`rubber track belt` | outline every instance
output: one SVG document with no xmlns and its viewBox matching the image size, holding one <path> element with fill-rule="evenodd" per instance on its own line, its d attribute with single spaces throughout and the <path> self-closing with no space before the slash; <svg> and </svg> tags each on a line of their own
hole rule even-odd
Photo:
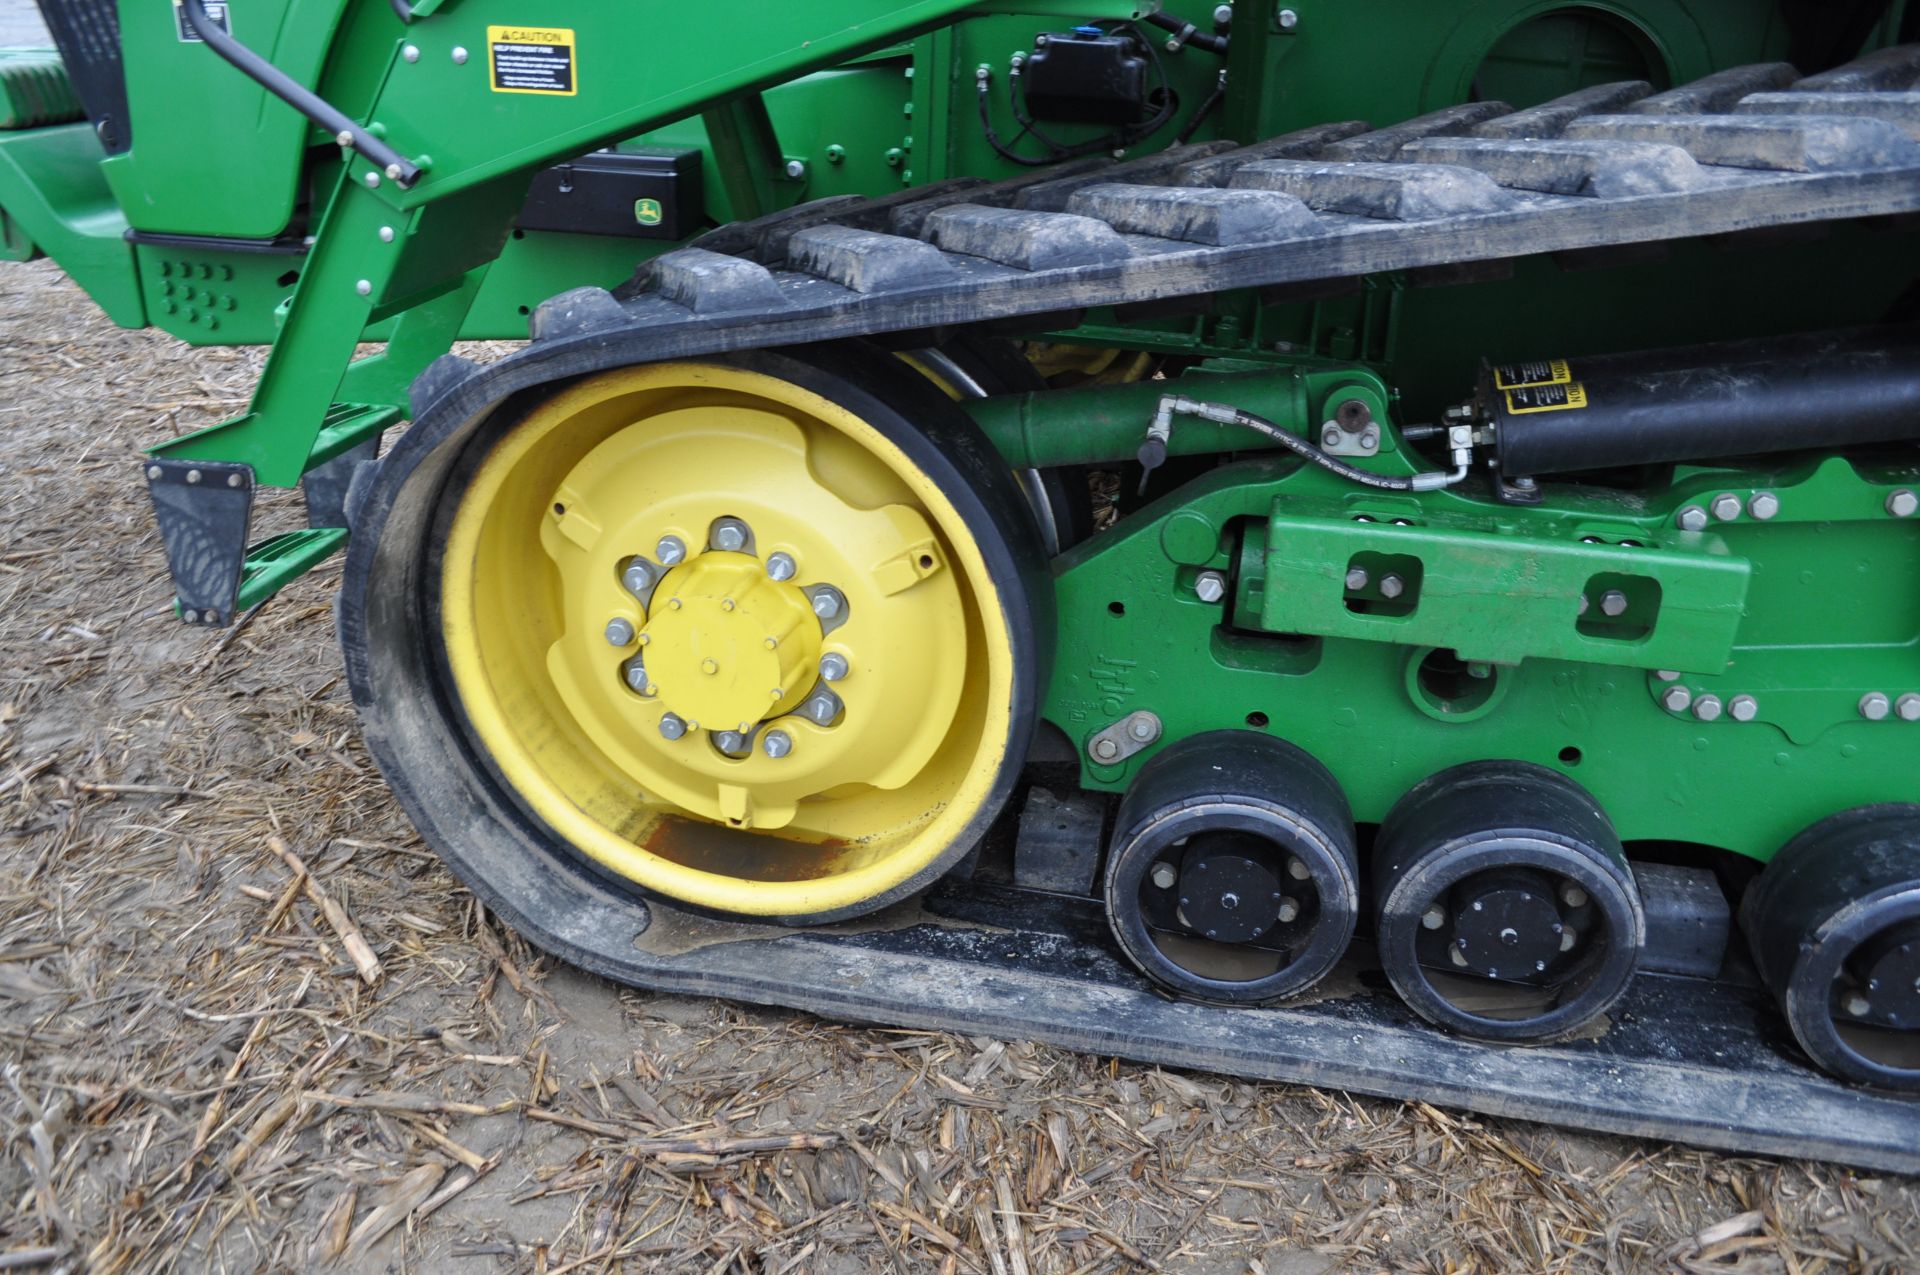
<svg viewBox="0 0 1920 1275">
<path fill-rule="evenodd" d="M 1920 210 L 1920 46 L 1900 46 L 1806 79 L 1782 62 L 1731 69 L 1659 94 L 1642 81 L 1600 85 L 1518 112 L 1496 102 L 1459 105 L 1374 131 L 1357 122 L 1322 125 L 1247 146 L 1205 142 L 1126 162 L 1096 161 L 992 183 L 963 178 L 871 200 L 835 197 L 723 228 L 650 262 L 616 295 L 593 287 L 564 292 L 538 308 L 531 325 L 536 343 L 633 333 L 646 360 L 963 324 L 1259 287 Z"/>
</svg>

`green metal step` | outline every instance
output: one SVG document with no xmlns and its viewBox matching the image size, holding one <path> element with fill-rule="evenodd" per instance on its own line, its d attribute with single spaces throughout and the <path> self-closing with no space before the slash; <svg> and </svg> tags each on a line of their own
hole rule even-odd
<svg viewBox="0 0 1920 1275">
<path fill-rule="evenodd" d="M 71 122 L 84 118 L 84 112 L 73 90 L 65 68 L 56 50 L 43 48 L 0 48 L 0 130 L 21 130 Z"/>
<path fill-rule="evenodd" d="M 243 567 L 236 605 L 236 614 L 241 614 L 270 597 L 280 589 L 343 547 L 349 535 L 345 528 L 307 528 L 273 536 L 249 548 Z"/>
</svg>

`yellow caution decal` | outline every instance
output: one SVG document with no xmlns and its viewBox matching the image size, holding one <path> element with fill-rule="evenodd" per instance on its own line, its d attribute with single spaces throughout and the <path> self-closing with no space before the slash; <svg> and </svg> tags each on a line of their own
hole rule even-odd
<svg viewBox="0 0 1920 1275">
<path fill-rule="evenodd" d="M 1508 414 L 1520 414 L 1548 411 L 1581 409 L 1588 406 L 1588 395 L 1583 382 L 1566 383 L 1516 387 L 1504 391 Z"/>
<path fill-rule="evenodd" d="M 1495 387 L 1501 389 L 1538 385 L 1565 384 L 1572 381 L 1570 365 L 1564 358 L 1498 365 L 1492 369 Z"/>
<path fill-rule="evenodd" d="M 574 96 L 577 92 L 575 31 L 568 29 L 489 25 L 487 29 L 489 50 L 490 86 L 494 92 Z"/>
</svg>

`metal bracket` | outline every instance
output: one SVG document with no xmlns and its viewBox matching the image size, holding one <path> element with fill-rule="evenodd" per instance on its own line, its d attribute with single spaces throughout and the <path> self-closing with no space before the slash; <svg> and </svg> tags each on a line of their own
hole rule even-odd
<svg viewBox="0 0 1920 1275">
<path fill-rule="evenodd" d="M 1363 399 L 1349 398 L 1338 404 L 1333 417 L 1322 424 L 1318 441 L 1323 451 L 1336 456 L 1370 457 L 1379 454 L 1382 440 L 1382 427 L 1373 417 L 1369 406 Z"/>
<path fill-rule="evenodd" d="M 1093 735 L 1087 742 L 1087 752 L 1096 764 L 1106 766 L 1117 765 L 1156 742 L 1163 732 L 1162 720 L 1152 711 L 1140 710 L 1121 719 Z"/>
<path fill-rule="evenodd" d="M 143 464 L 181 615 L 187 623 L 226 626 L 235 618 L 256 483 L 252 466 L 242 463 L 150 457 Z"/>
</svg>

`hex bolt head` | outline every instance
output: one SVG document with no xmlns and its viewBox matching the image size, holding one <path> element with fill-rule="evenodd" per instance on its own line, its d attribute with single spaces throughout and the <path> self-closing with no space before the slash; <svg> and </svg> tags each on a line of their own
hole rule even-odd
<svg viewBox="0 0 1920 1275">
<path fill-rule="evenodd" d="M 1586 615 L 1591 606 L 1591 601 L 1589 597 L 1583 593 L 1578 600 L 1578 614 L 1582 616 Z"/>
<path fill-rule="evenodd" d="M 627 664 L 624 671 L 624 681 L 629 688 L 639 694 L 646 694 L 648 687 L 647 673 L 641 660 L 635 659 Z"/>
<path fill-rule="evenodd" d="M 1767 491 L 1760 491 L 1752 494 L 1747 503 L 1747 509 L 1750 516 L 1758 520 L 1772 520 L 1780 511 L 1780 500 L 1774 493 Z"/>
<path fill-rule="evenodd" d="M 357 294 L 363 297 L 370 296 L 372 290 L 372 286 L 370 281 L 366 279 L 361 279 L 356 282 L 355 289 Z"/>
<path fill-rule="evenodd" d="M 785 174 L 789 179 L 798 181 L 804 179 L 807 174 L 807 165 L 802 160 L 790 160 L 785 166 Z"/>
<path fill-rule="evenodd" d="M 1680 677 L 1680 672 L 1672 670 L 1657 670 L 1654 675 L 1656 679 L 1662 682 L 1670 682 L 1677 681 Z"/>
<path fill-rule="evenodd" d="M 1590 897 L 1585 889 L 1576 883 L 1569 881 L 1562 884 L 1560 896 L 1565 905 L 1570 908 L 1577 908 L 1587 905 Z"/>
<path fill-rule="evenodd" d="M 1736 721 L 1749 722 L 1755 719 L 1758 713 L 1757 699 L 1749 694 L 1741 694 L 1733 697 L 1728 703 L 1728 713 Z"/>
<path fill-rule="evenodd" d="M 1844 1001 L 1844 1009 L 1850 1016 L 1861 1017 L 1870 1012 L 1871 1004 L 1865 996 L 1857 992 L 1852 992 L 1847 995 Z"/>
<path fill-rule="evenodd" d="M 1704 530 L 1709 522 L 1709 515 L 1703 507 L 1690 505 L 1681 509 L 1676 515 L 1676 525 L 1682 530 L 1696 532 Z"/>
<path fill-rule="evenodd" d="M 1281 9 L 1276 16 L 1276 23 L 1280 29 L 1290 31 L 1296 29 L 1299 23 L 1299 16 L 1297 12 L 1291 9 Z"/>
<path fill-rule="evenodd" d="M 617 616 L 608 620 L 604 630 L 604 636 L 609 645 L 619 648 L 623 648 L 632 644 L 636 636 L 636 628 L 627 617 Z"/>
<path fill-rule="evenodd" d="M 1159 861 L 1154 864 L 1151 870 L 1150 877 L 1155 887 L 1163 890 L 1172 888 L 1177 883 L 1177 871 L 1172 863 L 1164 861 Z"/>
<path fill-rule="evenodd" d="M 765 566 L 767 576 L 778 583 L 792 579 L 797 572 L 797 563 L 791 555 L 784 552 L 775 552 L 768 557 Z"/>
<path fill-rule="evenodd" d="M 1213 11 L 1213 22 L 1218 26 L 1226 26 L 1230 24 L 1232 18 L 1233 10 L 1231 4 L 1218 4 Z"/>
<path fill-rule="evenodd" d="M 792 735 L 780 730 L 772 730 L 767 733 L 762 741 L 762 750 L 769 758 L 778 759 L 790 754 L 793 747 Z"/>
<path fill-rule="evenodd" d="M 1710 510 L 1714 517 L 1721 521 L 1731 521 L 1738 518 L 1744 506 L 1737 495 L 1729 492 L 1716 495 L 1710 503 Z"/>
<path fill-rule="evenodd" d="M 1305 881 L 1311 877 L 1311 870 L 1302 859 L 1297 856 L 1290 856 L 1287 865 L 1288 874 L 1293 880 Z"/>
<path fill-rule="evenodd" d="M 1291 923 L 1299 917 L 1301 909 L 1299 904 L 1294 898 L 1282 896 L 1277 908 L 1277 919 L 1282 923 Z"/>
<path fill-rule="evenodd" d="M 1901 488 L 1891 493 L 1886 497 L 1885 506 L 1889 514 L 1898 518 L 1909 518 L 1920 512 L 1920 496 L 1910 489 Z"/>
<path fill-rule="evenodd" d="M 1210 604 L 1217 603 L 1224 597 L 1226 590 L 1226 581 L 1224 575 L 1217 571 L 1208 570 L 1199 573 L 1194 586 L 1196 596 L 1203 602 Z"/>
<path fill-rule="evenodd" d="M 626 589 L 637 597 L 644 597 L 657 584 L 658 574 L 652 564 L 643 559 L 635 558 L 625 569 L 622 574 L 622 583 Z"/>
<path fill-rule="evenodd" d="M 1428 907 L 1422 915 L 1421 923 L 1424 928 L 1430 931 L 1438 930 L 1446 923 L 1447 915 L 1444 906 L 1436 902 Z"/>
<path fill-rule="evenodd" d="M 1379 591 L 1382 597 L 1390 601 L 1399 598 L 1405 591 L 1404 581 L 1396 574 L 1390 573 L 1381 577 L 1379 584 Z"/>
<path fill-rule="evenodd" d="M 1909 693 L 1901 694 L 1895 702 L 1895 711 L 1901 720 L 1908 722 L 1920 722 L 1920 693 Z"/>
<path fill-rule="evenodd" d="M 1684 712 L 1692 702 L 1692 692 L 1687 688 L 1678 684 L 1667 687 L 1661 694 L 1660 701 L 1663 707 L 1674 713 Z"/>
<path fill-rule="evenodd" d="M 846 677 L 850 669 L 849 663 L 846 657 L 836 652 L 829 652 L 822 655 L 819 662 L 819 673 L 823 680 L 830 682 L 836 682 Z"/>
<path fill-rule="evenodd" d="M 745 735 L 737 731 L 719 731 L 713 733 L 713 742 L 719 750 L 730 755 L 742 753 L 746 750 L 747 742 Z"/>
<path fill-rule="evenodd" d="M 1693 715 L 1700 721 L 1715 721 L 1723 714 L 1723 704 L 1719 697 L 1712 694 L 1703 694 L 1695 700 L 1692 706 Z"/>
<path fill-rule="evenodd" d="M 1345 436 L 1342 430 L 1334 423 L 1329 422 L 1324 425 L 1321 438 L 1322 446 L 1327 447 L 1336 447 L 1343 443 Z"/>
<path fill-rule="evenodd" d="M 822 588 L 813 594 L 811 600 L 811 608 L 818 618 L 823 621 L 832 620 L 840 614 L 842 603 L 838 591 L 827 588 Z"/>
<path fill-rule="evenodd" d="M 728 552 L 736 552 L 744 550 L 749 538 L 749 530 L 743 521 L 733 518 L 723 518 L 715 522 L 710 533 L 710 544 L 715 549 Z"/>
<path fill-rule="evenodd" d="M 677 536 L 667 535 L 660 538 L 656 545 L 655 557 L 664 565 L 671 567 L 685 560 L 686 554 L 686 544 Z"/>
<path fill-rule="evenodd" d="M 1098 761 L 1107 762 L 1117 760 L 1120 750 L 1118 742 L 1110 738 L 1102 737 L 1093 741 L 1090 750 L 1092 756 Z"/>
<path fill-rule="evenodd" d="M 1601 601 L 1602 613 L 1609 617 L 1618 617 L 1624 614 L 1628 608 L 1628 599 L 1623 591 L 1615 589 L 1604 592 Z"/>
<path fill-rule="evenodd" d="M 670 740 L 678 740 L 685 736 L 688 730 L 687 722 L 677 715 L 670 712 L 662 716 L 659 729 L 662 736 Z"/>
<path fill-rule="evenodd" d="M 1376 451 L 1379 445 L 1380 435 L 1377 426 L 1370 426 L 1361 432 L 1359 439 L 1360 445 L 1366 451 Z"/>
<path fill-rule="evenodd" d="M 464 47 L 456 46 L 451 51 L 450 55 L 453 62 L 457 65 L 464 65 L 468 59 L 468 52 Z"/>
<path fill-rule="evenodd" d="M 1365 589 L 1370 581 L 1369 573 L 1363 567 L 1352 567 L 1347 572 L 1345 578 L 1345 588 L 1350 591 L 1357 591 Z"/>
<path fill-rule="evenodd" d="M 1880 721 L 1886 719 L 1891 711 L 1892 705 L 1888 695 L 1878 691 L 1872 691 L 1862 696 L 1858 704 L 1859 714 L 1868 721 Z"/>
</svg>

